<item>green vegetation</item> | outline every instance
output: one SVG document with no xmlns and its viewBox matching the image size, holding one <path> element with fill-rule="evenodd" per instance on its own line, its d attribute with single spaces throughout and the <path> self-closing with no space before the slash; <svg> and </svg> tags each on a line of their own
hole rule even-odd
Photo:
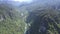
<svg viewBox="0 0 60 34">
<path fill-rule="evenodd" d="M 23 12 L 22 9 L 20 12 L 19 8 L 16 7 L 11 5 L 5 4 L 0 4 L 0 34 L 24 34 L 25 28 L 25 21 L 24 23 L 25 16 L 23 16 L 23 15 L 21 17 L 21 14 L 22 12 L 24 15 L 26 15 L 26 12 L 25 14 Z"/>
<path fill-rule="evenodd" d="M 35 3 L 25 5 L 20 6 L 22 7 L 17 6 L 19 7 L 15 6 L 14 6 L 10 4 L 7 4 L 3 3 L 5 4 L 0 4 L 0 34 L 24 34 L 25 32 L 28 34 L 60 34 L 60 11 L 59 13 L 60 10 L 56 9 L 52 8 L 54 7 L 48 6 L 44 6 L 42 3 L 40 6 L 39 2 Z M 29 30 L 30 33 L 28 33 Z M 44 29 L 45 27 L 45 31 Z M 56 7 L 55 6 L 55 8 L 56 8 Z M 26 19 L 26 17 L 27 17 L 27 18 Z M 26 24 L 27 24 L 27 25 L 26 26 Z M 26 28 L 25 29 L 25 27 L 26 27 Z M 27 31 L 28 32 L 26 32 L 26 31 Z"/>
<path fill-rule="evenodd" d="M 42 7 L 44 9 L 38 8 L 39 9 L 34 9 L 33 12 L 32 10 L 30 14 L 29 12 L 29 16 L 27 18 L 27 23 L 29 23 L 31 25 L 28 31 L 28 32 L 25 33 L 30 34 L 60 34 L 60 13 L 58 9 L 55 9 L 51 7 L 44 8 Z M 32 20 L 32 24 L 31 22 Z"/>
</svg>

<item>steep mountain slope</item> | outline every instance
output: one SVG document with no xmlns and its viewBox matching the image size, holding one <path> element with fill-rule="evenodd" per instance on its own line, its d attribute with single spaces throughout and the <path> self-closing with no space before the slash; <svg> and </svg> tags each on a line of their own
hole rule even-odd
<svg viewBox="0 0 60 34">
<path fill-rule="evenodd" d="M 23 34 L 24 32 L 25 23 L 24 20 L 21 15 L 21 11 L 19 10 L 20 9 L 10 4 L 3 3 L 1 4 L 0 5 L 0 34 Z"/>
<path fill-rule="evenodd" d="M 29 14 L 27 18 L 27 21 L 26 22 L 30 24 L 30 26 L 29 29 L 27 30 L 26 34 L 60 34 L 60 10 L 56 9 L 50 7 L 44 8 L 42 10 L 38 10 L 39 8 L 34 10 L 33 11 L 29 12 Z M 41 8 L 40 9 L 41 9 Z"/>
</svg>

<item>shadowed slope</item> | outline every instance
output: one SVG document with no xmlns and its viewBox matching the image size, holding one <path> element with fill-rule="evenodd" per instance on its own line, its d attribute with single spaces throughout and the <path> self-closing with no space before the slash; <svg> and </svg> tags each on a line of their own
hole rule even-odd
<svg viewBox="0 0 60 34">
<path fill-rule="evenodd" d="M 60 34 L 60 26 L 59 28 L 60 22 L 60 16 L 59 12 L 60 14 L 59 10 L 48 7 L 49 8 L 45 8 L 41 10 L 39 10 L 37 9 L 29 13 L 29 16 L 27 17 L 27 21 L 25 22 L 30 23 L 31 26 L 29 28 L 26 33 L 27 34 Z M 32 23 L 29 22 L 33 21 L 32 22 Z"/>
</svg>

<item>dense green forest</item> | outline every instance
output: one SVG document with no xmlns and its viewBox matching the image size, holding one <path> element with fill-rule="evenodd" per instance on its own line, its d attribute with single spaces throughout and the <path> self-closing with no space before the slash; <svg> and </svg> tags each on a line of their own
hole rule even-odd
<svg viewBox="0 0 60 34">
<path fill-rule="evenodd" d="M 9 4 L 9 1 L 8 3 L 4 2 L 6 3 L 2 2 L 4 3 L 0 3 L 0 34 L 60 34 L 60 8 L 59 10 L 60 6 L 59 4 L 55 5 L 51 5 L 47 4 L 46 5 L 42 3 L 41 5 L 40 2 L 41 1 L 34 0 L 36 1 L 29 4 L 27 3 L 23 3 L 19 5 L 19 7 L 16 3 L 15 5 L 13 4 L 15 3 Z M 10 2 L 10 3 L 11 3 L 12 2 Z M 15 6 L 16 5 L 17 5 L 17 6 Z"/>
<path fill-rule="evenodd" d="M 25 31 L 25 22 L 24 21 L 25 21 L 25 18 L 26 18 L 27 12 L 25 9 L 22 8 L 22 9 L 18 8 L 19 7 L 13 6 L 14 5 L 8 4 L 8 3 L 2 3 L 2 4 L 0 4 L 0 34 L 23 34 L 24 31 Z M 23 9 L 23 10 L 22 9 Z M 23 11 L 24 10 L 24 11 Z M 24 12 L 25 11 L 25 12 Z"/>
<path fill-rule="evenodd" d="M 27 17 L 27 21 L 26 22 L 30 24 L 30 25 L 29 29 L 28 29 L 26 34 L 60 34 L 60 11 L 59 13 L 60 10 L 52 8 L 53 7 L 49 7 L 45 8 L 41 9 L 42 8 L 38 9 L 40 8 L 34 10 L 31 12 L 29 12 L 29 16 Z"/>
</svg>

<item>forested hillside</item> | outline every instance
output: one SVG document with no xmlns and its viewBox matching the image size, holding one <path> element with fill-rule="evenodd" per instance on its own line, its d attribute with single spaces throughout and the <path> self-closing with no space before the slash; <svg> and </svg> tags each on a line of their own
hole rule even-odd
<svg viewBox="0 0 60 34">
<path fill-rule="evenodd" d="M 4 1 L 0 2 L 0 34 L 60 34 L 60 3 L 59 5 L 60 1 L 58 4 L 58 0 L 57 2 L 56 0 L 51 2 L 51 4 L 49 0 L 41 2 L 43 1 L 41 0 L 35 0 L 31 3 L 27 3 L 23 2 L 24 3 L 10 1 Z"/>
<path fill-rule="evenodd" d="M 40 10 L 36 9 L 31 12 L 29 12 L 29 16 L 27 17 L 27 21 L 26 22 L 30 24 L 30 26 L 26 33 L 27 34 L 60 34 L 60 10 L 51 8 L 52 7 L 47 7 L 49 8 L 38 9 Z"/>
<path fill-rule="evenodd" d="M 25 24 L 24 20 L 26 16 L 24 16 L 28 13 L 27 12 L 23 12 L 23 10 L 27 11 L 25 9 L 21 10 L 23 9 L 17 8 L 17 7 L 7 3 L 1 3 L 0 6 L 0 34 L 23 34 L 25 28 Z"/>
</svg>

